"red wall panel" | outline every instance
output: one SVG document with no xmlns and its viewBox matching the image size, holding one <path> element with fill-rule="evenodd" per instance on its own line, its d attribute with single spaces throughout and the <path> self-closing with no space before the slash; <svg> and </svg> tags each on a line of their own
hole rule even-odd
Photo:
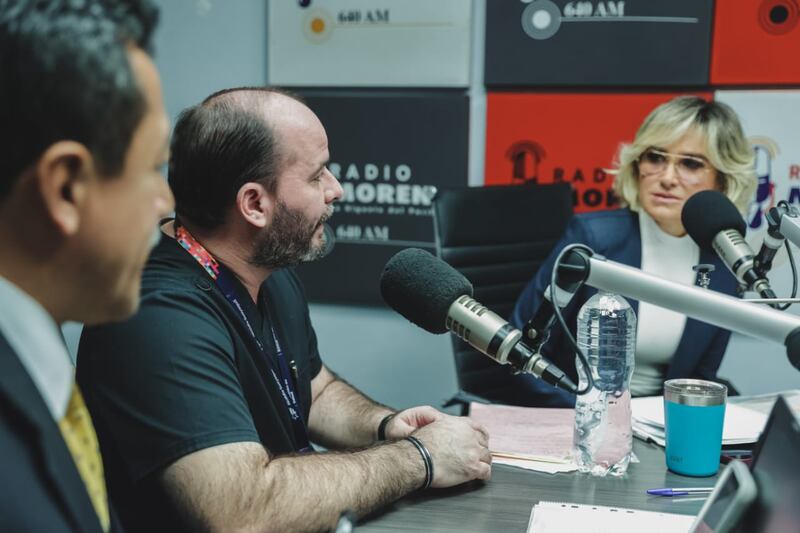
<svg viewBox="0 0 800 533">
<path fill-rule="evenodd" d="M 800 84 L 800 0 L 718 0 L 716 4 L 713 36 L 710 81 L 716 85 L 757 85 Z"/>
</svg>

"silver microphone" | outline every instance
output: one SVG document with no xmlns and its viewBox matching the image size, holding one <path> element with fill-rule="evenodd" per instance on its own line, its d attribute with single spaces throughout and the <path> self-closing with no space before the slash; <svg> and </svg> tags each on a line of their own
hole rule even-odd
<svg viewBox="0 0 800 533">
<path fill-rule="evenodd" d="M 727 229 L 716 234 L 711 243 L 713 249 L 738 280 L 749 288 L 761 294 L 771 290 L 769 282 L 766 278 L 758 274 L 755 268 L 755 253 L 739 231 L 735 229 Z"/>
<path fill-rule="evenodd" d="M 553 385 L 573 393 L 577 392 L 577 386 L 565 373 L 522 341 L 522 333 L 502 318 L 472 298 L 472 286 L 466 278 L 445 262 L 420 249 L 409 248 L 399 252 L 388 261 L 381 277 L 381 294 L 388 305 L 415 324 L 429 332 L 438 334 L 450 331 L 484 354 L 502 364 L 509 364 L 519 371 L 529 373 Z"/>
<path fill-rule="evenodd" d="M 522 333 L 502 318 L 469 296 L 463 295 L 450 306 L 446 320 L 446 327 L 457 336 L 484 354 L 489 356 L 501 364 L 510 364 L 520 371 L 532 374 L 556 386 L 563 379 L 569 380 L 562 371 L 554 366 L 540 354 L 532 351 L 521 341 Z M 561 387 L 573 392 L 573 387 Z"/>
</svg>

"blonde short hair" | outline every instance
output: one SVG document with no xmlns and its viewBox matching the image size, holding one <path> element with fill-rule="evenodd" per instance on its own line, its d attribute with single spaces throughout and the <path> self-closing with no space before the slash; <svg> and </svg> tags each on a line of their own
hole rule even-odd
<svg viewBox="0 0 800 533">
<path fill-rule="evenodd" d="M 621 147 L 615 169 L 609 172 L 616 175 L 613 190 L 623 205 L 634 211 L 639 211 L 638 194 L 639 190 L 638 161 L 644 151 L 652 147 L 664 147 L 678 141 L 692 129 L 699 131 L 706 140 L 708 159 L 718 173 L 717 187 L 744 213 L 750 202 L 757 184 L 754 166 L 754 152 L 747 142 L 737 115 L 728 105 L 715 101 L 707 101 L 697 96 L 679 96 L 655 108 L 646 118 L 637 132 L 633 143 Z"/>
</svg>

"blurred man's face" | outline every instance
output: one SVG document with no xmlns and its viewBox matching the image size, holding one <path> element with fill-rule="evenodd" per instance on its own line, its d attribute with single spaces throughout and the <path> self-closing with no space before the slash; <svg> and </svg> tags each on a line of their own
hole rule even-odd
<svg viewBox="0 0 800 533">
<path fill-rule="evenodd" d="M 84 263 L 82 270 L 86 276 L 83 285 L 91 290 L 84 303 L 84 321 L 88 323 L 125 318 L 137 310 L 142 271 L 154 242 L 158 221 L 174 209 L 174 200 L 161 171 L 168 157 L 169 122 L 164 107 L 158 73 L 151 59 L 140 49 L 130 49 L 129 60 L 146 102 L 146 113 L 134 133 L 126 155 L 123 169 L 118 176 L 103 176 L 93 180 L 88 194 L 87 207 L 81 222 L 80 234 L 83 250 L 79 255 Z"/>
</svg>

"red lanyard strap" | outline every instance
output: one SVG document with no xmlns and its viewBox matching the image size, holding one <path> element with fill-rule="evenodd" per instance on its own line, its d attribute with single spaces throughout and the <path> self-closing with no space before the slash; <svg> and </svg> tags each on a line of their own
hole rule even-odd
<svg viewBox="0 0 800 533">
<path fill-rule="evenodd" d="M 218 262 L 183 226 L 176 224 L 176 239 L 181 246 L 194 257 L 216 283 L 218 287 L 234 309 L 248 332 L 261 357 L 266 361 L 273 379 L 283 399 L 293 426 L 296 442 L 301 452 L 311 450 L 306 426 L 299 403 L 299 398 L 286 357 L 270 320 L 270 327 L 276 350 L 277 370 L 275 363 L 266 351 L 263 344 L 252 325 L 240 301 L 235 289 L 234 276 L 226 266 Z"/>
</svg>

